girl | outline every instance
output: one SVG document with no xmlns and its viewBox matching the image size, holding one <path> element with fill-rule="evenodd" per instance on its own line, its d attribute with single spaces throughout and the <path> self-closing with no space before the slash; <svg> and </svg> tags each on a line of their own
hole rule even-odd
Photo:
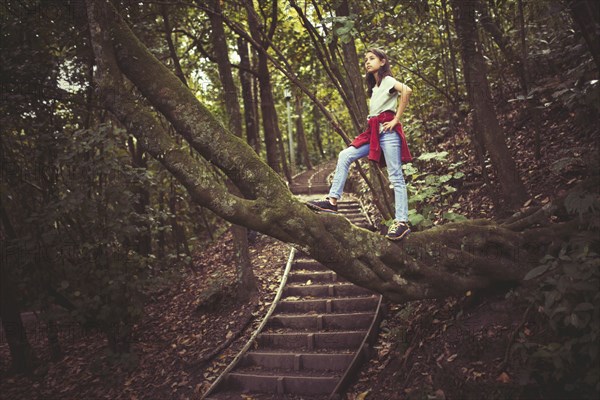
<svg viewBox="0 0 600 400">
<path fill-rule="evenodd" d="M 353 140 L 349 147 L 340 152 L 329 195 L 324 201 L 310 201 L 306 204 L 311 208 L 321 211 L 337 213 L 337 202 L 341 197 L 350 166 L 355 161 L 366 156 L 371 160 L 387 166 L 389 177 L 394 188 L 395 210 L 395 219 L 385 236 L 391 240 L 400 240 L 411 232 L 407 224 L 408 216 L 408 205 L 407 192 L 401 166 L 403 162 L 407 162 L 412 160 L 401 124 L 400 119 L 408 103 L 409 98 L 412 91 L 409 87 L 393 78 L 387 56 L 381 49 L 372 48 L 366 51 L 365 60 L 366 78 L 370 100 L 370 109 L 368 119 L 368 129 Z M 397 102 L 399 96 L 401 101 Z"/>
</svg>

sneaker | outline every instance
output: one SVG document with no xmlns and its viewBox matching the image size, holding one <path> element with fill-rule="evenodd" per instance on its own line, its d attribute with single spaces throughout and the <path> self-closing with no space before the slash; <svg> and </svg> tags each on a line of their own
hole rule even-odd
<svg viewBox="0 0 600 400">
<path fill-rule="evenodd" d="M 386 238 L 392 240 L 400 240 L 407 236 L 411 231 L 407 224 L 403 222 L 395 220 L 390 227 L 387 234 L 386 233 Z"/>
<path fill-rule="evenodd" d="M 320 201 L 310 201 L 306 202 L 306 205 L 310 208 L 314 210 L 328 212 L 333 213 L 337 213 L 338 209 L 337 205 L 334 205 L 330 203 L 329 198 L 324 199 L 326 200 Z"/>
</svg>

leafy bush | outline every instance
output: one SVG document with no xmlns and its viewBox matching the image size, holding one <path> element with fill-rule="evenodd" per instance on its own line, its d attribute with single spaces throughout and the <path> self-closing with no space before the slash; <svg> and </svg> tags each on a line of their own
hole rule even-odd
<svg viewBox="0 0 600 400">
<path fill-rule="evenodd" d="M 442 220 L 453 222 L 465 220 L 465 217 L 453 211 L 459 204 L 450 204 L 450 195 L 458 190 L 452 184 L 463 179 L 466 175 L 458 169 L 465 162 L 461 161 L 456 163 L 452 163 L 447 166 L 446 171 L 443 175 L 439 175 L 432 172 L 422 172 L 413 164 L 407 164 L 403 166 L 404 173 L 407 178 L 407 188 L 409 195 L 409 220 L 412 226 L 417 226 L 422 228 L 426 228 L 433 225 L 433 220 L 436 218 L 435 211 L 444 208 L 448 211 L 442 213 Z M 444 161 L 448 154 L 445 150 L 442 152 L 434 152 L 421 154 L 416 160 L 431 163 Z"/>
<path fill-rule="evenodd" d="M 536 342 L 521 332 L 519 342 L 512 349 L 518 353 L 533 367 L 532 375 L 541 385 L 552 387 L 557 385 L 566 392 L 571 392 L 586 398 L 595 398 L 600 390 L 600 373 L 598 347 L 598 340 L 600 336 L 600 293 L 598 289 L 600 284 L 600 257 L 590 249 L 589 244 L 573 242 L 563 247 L 558 257 L 548 255 L 543 258 L 541 265 L 533 269 L 524 278 L 530 280 L 540 277 L 539 288 L 530 298 L 544 317 L 550 334 L 550 338 Z"/>
</svg>

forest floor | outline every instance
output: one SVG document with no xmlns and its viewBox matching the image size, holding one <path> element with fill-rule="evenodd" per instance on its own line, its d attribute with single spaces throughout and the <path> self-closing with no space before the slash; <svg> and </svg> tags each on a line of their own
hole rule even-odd
<svg viewBox="0 0 600 400">
<path fill-rule="evenodd" d="M 61 331 L 62 359 L 51 362 L 43 331 L 30 326 L 29 336 L 40 365 L 32 376 L 10 375 L 7 371 L 10 358 L 7 343 L 0 343 L 0 399 L 196 399 L 204 392 L 245 343 L 266 312 L 276 290 L 289 254 L 289 246 L 260 234 L 251 242 L 250 251 L 260 293 L 254 301 L 240 306 L 226 298 L 216 311 L 198 312 L 199 295 L 211 285 L 234 281 L 234 273 L 231 234 L 227 232 L 194 258 L 194 267 L 183 271 L 178 279 L 149 294 L 144 316 L 133 332 L 132 354 L 118 359 L 108 353 L 105 336 L 99 334 L 65 329 Z M 531 380 L 527 367 L 508 351 L 511 343 L 543 333 L 536 324 L 536 310 L 530 310 L 525 300 L 527 288 L 500 289 L 483 293 L 467 293 L 464 297 L 418 301 L 405 304 L 386 304 L 387 313 L 371 358 L 362 368 L 355 384 L 348 389 L 347 400 L 435 399 L 552 398 Z M 582 180 L 589 171 L 587 164 L 598 154 L 597 133 L 583 132 L 576 121 L 577 115 L 558 107 L 545 110 L 539 119 L 541 138 L 538 158 L 534 157 L 536 144 L 530 121 L 518 102 L 502 104 L 497 110 L 510 147 L 529 192 L 528 206 L 545 203 Z M 494 203 L 495 194 L 483 184 L 480 167 L 465 144 L 467 135 L 463 127 L 447 134 L 436 150 L 450 152 L 451 161 L 464 160 L 465 184 L 452 194 L 457 212 L 471 218 L 497 218 L 503 215 Z M 206 359 L 223 341 L 231 341 L 227 347 Z"/>
</svg>

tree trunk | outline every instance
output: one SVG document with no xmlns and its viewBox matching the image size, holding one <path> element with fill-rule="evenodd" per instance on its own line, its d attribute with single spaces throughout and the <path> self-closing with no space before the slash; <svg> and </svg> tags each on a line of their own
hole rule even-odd
<svg viewBox="0 0 600 400">
<path fill-rule="evenodd" d="M 264 131 L 268 165 L 278 173 L 285 174 L 283 167 L 284 155 L 280 150 L 280 140 L 281 134 L 279 129 L 277 115 L 274 103 L 270 76 L 267 57 L 263 52 L 259 52 L 258 57 L 257 74 L 259 83 L 260 99 L 260 106 Z M 248 22 L 252 38 L 260 44 L 265 50 L 268 48 L 263 41 L 253 4 L 252 2 L 246 2 L 248 18 Z"/>
<path fill-rule="evenodd" d="M 487 5 L 486 0 L 476 0 L 475 5 L 481 14 L 480 20 L 483 27 L 490 35 L 513 69 L 520 82 L 522 90 L 526 95 L 528 86 L 527 79 L 527 74 L 524 57 L 520 56 L 515 52 L 510 44 L 508 39 L 504 34 L 497 23 L 492 19 Z"/>
<path fill-rule="evenodd" d="M 169 197 L 168 202 L 169 211 L 172 216 L 170 218 L 170 222 L 178 259 L 183 250 L 187 256 L 191 256 L 191 252 L 188 245 L 184 229 L 177 221 L 178 209 L 177 205 L 178 199 L 178 195 L 177 190 L 173 181 L 171 181 L 170 188 L 170 193 Z"/>
<path fill-rule="evenodd" d="M 164 260 L 166 253 L 166 244 L 165 229 L 159 229 L 157 236 L 157 244 L 158 260 Z M 158 205 L 160 216 L 159 223 L 161 227 L 166 226 L 167 222 L 163 215 L 165 211 L 165 191 L 161 189 L 158 194 Z"/>
<path fill-rule="evenodd" d="M 346 90 L 353 112 L 356 116 L 359 122 L 358 129 L 362 128 L 367 118 L 368 113 L 368 109 L 365 92 L 364 77 L 359 67 L 363 63 L 359 60 L 354 40 L 350 40 L 346 42 L 338 39 L 342 52 L 343 60 L 342 67 L 345 72 L 346 80 L 341 80 L 346 83 Z M 342 0 L 335 10 L 337 17 L 350 17 L 350 8 L 347 0 Z"/>
<path fill-rule="evenodd" d="M 145 256 L 149 255 L 151 251 L 151 229 L 148 223 L 136 222 L 136 226 L 139 228 L 139 232 L 135 236 L 134 241 L 134 245 L 138 253 Z M 142 216 L 147 214 L 147 208 L 150 204 L 150 194 L 148 190 L 139 183 L 132 183 L 133 187 L 132 190 L 137 194 L 133 207 L 136 213 Z M 132 164 L 134 168 L 146 169 L 147 165 L 143 150 L 134 142 L 133 137 L 129 137 L 128 142 L 129 151 L 132 158 Z"/>
<path fill-rule="evenodd" d="M 582 35 L 594 59 L 599 75 L 600 73 L 600 3 L 596 0 L 566 0 L 567 4 L 576 23 L 576 26 Z"/>
<path fill-rule="evenodd" d="M 228 122 L 230 131 L 240 138 L 243 136 L 242 127 L 242 121 L 238 98 L 228 55 L 226 39 L 221 14 L 220 0 L 209 0 L 208 3 L 214 13 L 209 13 L 212 30 L 212 36 L 219 72 L 220 79 L 223 86 L 225 106 L 228 116 Z M 238 295 L 242 301 L 248 300 L 252 294 L 257 291 L 256 279 L 253 272 L 249 254 L 247 237 L 248 233 L 246 228 L 235 224 L 232 229 L 234 240 L 234 250 L 236 258 L 237 279 L 238 287 Z"/>
<path fill-rule="evenodd" d="M 110 3 L 100 0 L 89 0 L 88 15 L 94 52 L 99 68 L 95 71 L 103 102 L 126 127 L 134 127 L 141 145 L 183 184 L 193 201 L 210 209 L 223 218 L 292 244 L 350 281 L 380 293 L 395 302 L 463 294 L 467 291 L 487 288 L 498 282 L 519 282 L 530 268 L 536 264 L 548 245 L 573 231 L 577 227 L 571 222 L 522 231 L 539 219 L 521 218 L 503 226 L 483 219 L 437 226 L 426 231 L 414 233 L 400 243 L 394 243 L 375 233 L 355 227 L 345 218 L 335 215 L 314 213 L 292 195 L 281 177 L 268 167 L 244 141 L 225 130 L 209 111 L 181 81 L 156 59 L 136 37 Z M 121 72 L 130 79 L 156 110 L 164 115 L 176 130 L 204 159 L 197 160 L 181 149 L 173 145 L 174 141 L 156 124 L 156 117 L 122 87 Z M 230 178 L 240 190 L 244 198 L 234 195 L 219 181 L 214 179 L 207 160 Z M 555 209 L 545 208 L 535 215 L 543 217 Z"/>
<path fill-rule="evenodd" d="M 238 46 L 238 53 L 240 57 L 240 79 L 242 91 L 242 96 L 244 107 L 244 113 L 246 132 L 246 139 L 248 143 L 257 153 L 260 152 L 260 141 L 257 116 L 255 113 L 254 103 L 255 105 L 255 96 L 252 90 L 252 77 L 250 73 L 245 70 L 251 70 L 251 66 L 247 43 L 243 38 L 239 37 L 237 42 Z"/>
<path fill-rule="evenodd" d="M 302 98 L 299 94 L 295 96 L 296 128 L 296 135 L 298 146 L 299 153 L 302 159 L 303 164 L 305 165 L 308 170 L 312 170 L 313 166 L 309 154 L 307 141 L 304 129 L 304 125 L 302 116 L 303 112 Z"/>
<path fill-rule="evenodd" d="M 314 124 L 313 133 L 313 137 L 317 152 L 319 155 L 319 159 L 322 159 L 325 153 L 322 142 L 320 125 L 318 109 L 315 105 L 312 110 L 313 110 L 313 126 Z"/>
<path fill-rule="evenodd" d="M 171 30 L 172 32 L 170 21 L 168 9 L 168 5 L 163 3 L 164 4 L 160 4 L 160 8 L 161 14 L 163 18 L 163 24 L 165 36 L 168 46 L 170 55 L 174 65 L 175 73 L 180 79 L 183 83 L 187 85 L 187 82 L 179 61 L 173 41 L 171 35 Z"/>
<path fill-rule="evenodd" d="M 455 24 L 461 46 L 461 51 L 463 62 L 463 70 L 470 106 L 474 110 L 475 134 L 479 135 L 482 143 L 490 156 L 494 168 L 505 200 L 509 208 L 517 208 L 523 203 L 527 195 L 524 186 L 519 177 L 514 161 L 506 144 L 495 113 L 486 74 L 485 61 L 481 53 L 481 49 L 477 47 L 479 40 L 474 14 L 475 10 L 472 2 L 463 2 L 459 0 L 452 0 Z"/>
<path fill-rule="evenodd" d="M 0 215 L 2 227 L 2 232 L 0 232 L 2 239 L 0 251 L 2 258 L 0 265 L 0 316 L 3 330 L 8 344 L 11 357 L 11 370 L 17 373 L 31 373 L 33 369 L 33 352 L 27 338 L 26 333 L 21 317 L 21 312 L 17 297 L 17 286 L 14 280 L 9 266 L 22 261 L 21 249 L 16 241 L 16 234 L 8 215 L 0 201 Z"/>
<path fill-rule="evenodd" d="M 457 74 L 457 66 L 456 56 L 454 48 L 455 47 L 452 43 L 452 35 L 451 35 L 449 19 L 447 8 L 447 0 L 441 0 L 444 17 L 444 26 L 450 55 L 451 63 L 451 69 L 452 73 L 455 96 L 456 100 L 461 100 L 462 96 L 459 90 L 459 86 Z M 454 111 L 457 112 L 459 111 L 459 107 L 458 102 L 454 103 Z"/>
</svg>

